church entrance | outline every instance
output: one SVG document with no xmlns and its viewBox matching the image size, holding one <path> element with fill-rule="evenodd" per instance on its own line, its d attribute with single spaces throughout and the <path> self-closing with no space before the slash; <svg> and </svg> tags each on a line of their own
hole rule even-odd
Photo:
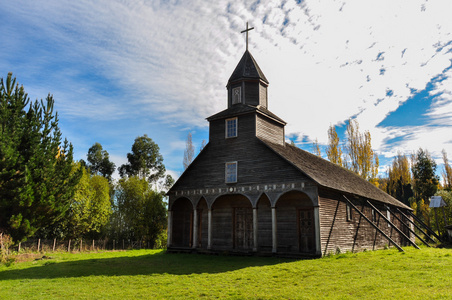
<svg viewBox="0 0 452 300">
<path fill-rule="evenodd" d="M 193 223 L 193 206 L 189 199 L 185 198 L 180 198 L 175 201 L 172 207 L 173 220 L 172 229 L 173 227 L 172 246 L 177 247 L 192 247 Z"/>
<path fill-rule="evenodd" d="M 247 250 L 253 248 L 253 217 L 252 208 L 248 207 L 235 207 L 234 210 L 234 249 L 241 250 Z"/>
<path fill-rule="evenodd" d="M 300 252 L 308 253 L 315 251 L 315 232 L 314 215 L 314 211 L 310 207 L 306 209 L 298 209 L 298 219 L 299 241 L 299 248 Z"/>
</svg>

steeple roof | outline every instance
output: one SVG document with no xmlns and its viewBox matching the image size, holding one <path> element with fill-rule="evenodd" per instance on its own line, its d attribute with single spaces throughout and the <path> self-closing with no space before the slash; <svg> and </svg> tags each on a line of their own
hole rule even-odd
<svg viewBox="0 0 452 300">
<path fill-rule="evenodd" d="M 246 50 L 231 76 L 228 81 L 228 84 L 232 82 L 244 79 L 259 79 L 263 81 L 268 84 L 269 83 L 262 71 L 253 57 L 250 52 Z"/>
</svg>

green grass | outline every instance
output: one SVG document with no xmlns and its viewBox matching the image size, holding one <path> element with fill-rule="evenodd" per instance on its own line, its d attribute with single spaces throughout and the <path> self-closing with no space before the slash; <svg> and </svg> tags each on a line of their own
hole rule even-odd
<svg viewBox="0 0 452 300">
<path fill-rule="evenodd" d="M 120 298 L 127 299 L 186 298 L 286 299 L 452 299 L 452 250 L 424 248 L 420 250 L 407 247 L 404 254 L 392 249 L 354 254 L 344 254 L 312 260 L 292 260 L 275 258 L 215 256 L 186 254 L 167 254 L 161 251 L 139 250 L 120 252 L 87 253 L 79 254 L 56 253 L 45 254 L 53 258 L 35 261 L 16 263 L 9 266 L 0 265 L 0 299 L 57 299 L 61 298 L 102 299 Z"/>
</svg>

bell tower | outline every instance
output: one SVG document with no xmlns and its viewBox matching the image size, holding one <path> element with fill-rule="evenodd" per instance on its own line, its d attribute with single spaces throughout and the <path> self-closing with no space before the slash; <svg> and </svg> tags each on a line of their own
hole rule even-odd
<svg viewBox="0 0 452 300">
<path fill-rule="evenodd" d="M 246 50 L 231 76 L 228 81 L 227 87 L 228 91 L 228 108 L 230 108 L 234 105 L 239 103 L 247 105 L 258 106 L 268 108 L 267 93 L 267 88 L 269 83 L 262 71 L 248 49 L 248 32 L 255 27 L 249 28 L 247 23 L 247 28 L 241 32 L 246 34 Z"/>
</svg>

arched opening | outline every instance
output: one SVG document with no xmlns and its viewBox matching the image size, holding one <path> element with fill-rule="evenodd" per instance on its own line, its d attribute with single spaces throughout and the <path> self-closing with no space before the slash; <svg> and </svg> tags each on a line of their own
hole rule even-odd
<svg viewBox="0 0 452 300">
<path fill-rule="evenodd" d="M 314 253 L 316 250 L 315 233 L 314 209 L 311 199 L 304 193 L 297 191 L 292 191 L 286 193 L 279 198 L 276 204 L 277 230 L 277 242 L 278 252 Z"/>
<path fill-rule="evenodd" d="M 192 243 L 193 225 L 193 206 L 190 200 L 186 198 L 178 198 L 172 206 L 172 244 L 170 244 L 174 247 L 191 247 Z"/>
<path fill-rule="evenodd" d="M 196 245 L 196 248 L 202 248 L 206 249 L 208 245 L 208 206 L 206 201 L 205 198 L 201 198 L 197 206 L 197 221 L 196 219 L 198 226 L 198 235 L 197 242 L 198 240 L 198 245 Z"/>
<path fill-rule="evenodd" d="M 271 204 L 269 199 L 264 193 L 259 199 L 257 204 L 258 224 L 258 250 L 261 252 L 272 252 L 272 225 Z"/>
<path fill-rule="evenodd" d="M 252 250 L 253 246 L 253 217 L 252 206 L 248 198 L 242 195 L 224 195 L 216 199 L 212 207 L 212 249 L 245 251 Z"/>
</svg>

